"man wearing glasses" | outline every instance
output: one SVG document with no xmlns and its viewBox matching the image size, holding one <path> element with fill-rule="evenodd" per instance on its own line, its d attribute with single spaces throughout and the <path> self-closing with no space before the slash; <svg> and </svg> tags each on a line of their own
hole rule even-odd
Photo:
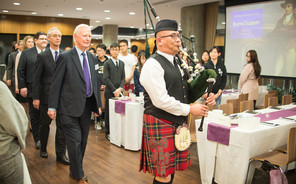
<svg viewBox="0 0 296 184">
<path fill-rule="evenodd" d="M 47 41 L 47 37 L 46 33 L 42 32 L 37 32 L 35 36 L 35 46 L 22 52 L 20 57 L 19 64 L 17 69 L 18 81 L 18 87 L 22 96 L 28 98 L 30 120 L 32 128 L 32 131 L 36 149 L 40 149 L 39 127 L 40 123 L 40 113 L 38 109 L 34 108 L 33 103 L 33 81 L 34 69 L 34 65 L 37 59 L 37 55 L 43 51 L 44 51 L 48 43 Z"/>
<path fill-rule="evenodd" d="M 156 25 L 156 29 L 155 34 L 158 51 L 147 60 L 141 71 L 140 81 L 146 91 L 144 94 L 145 100 L 143 122 L 143 131 L 140 166 L 140 170 L 147 171 L 155 176 L 153 184 L 172 183 L 175 171 L 184 171 L 190 164 L 190 150 L 179 151 L 175 148 L 174 141 L 174 135 L 177 127 L 187 121 L 187 114 L 207 116 L 208 107 L 200 104 L 188 105 L 188 92 L 187 81 L 182 77 L 184 73 L 177 64 L 175 56 L 178 52 L 181 45 L 180 36 L 178 31 L 178 25 L 176 21 L 167 19 L 159 21 Z M 208 98 L 207 103 L 214 103 L 212 98 Z"/>
</svg>

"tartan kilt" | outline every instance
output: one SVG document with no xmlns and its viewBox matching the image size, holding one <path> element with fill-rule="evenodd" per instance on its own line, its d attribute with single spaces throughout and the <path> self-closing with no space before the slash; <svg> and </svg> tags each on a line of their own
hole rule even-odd
<svg viewBox="0 0 296 184">
<path fill-rule="evenodd" d="M 161 120 L 149 115 L 143 114 L 143 132 L 141 150 L 140 162 L 139 173 L 142 169 L 145 174 L 147 171 L 155 176 L 159 176 L 164 177 L 175 173 L 175 171 L 181 171 L 186 170 L 187 167 L 191 165 L 190 158 L 190 151 L 186 150 L 181 152 L 175 148 L 174 139 L 174 133 L 176 128 Z"/>
</svg>

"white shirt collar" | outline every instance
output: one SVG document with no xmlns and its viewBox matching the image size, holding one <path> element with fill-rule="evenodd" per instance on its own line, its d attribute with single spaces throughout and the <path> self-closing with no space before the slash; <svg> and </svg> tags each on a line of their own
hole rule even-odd
<svg viewBox="0 0 296 184">
<path fill-rule="evenodd" d="M 167 59 L 173 64 L 175 63 L 173 62 L 174 60 L 174 56 L 169 54 L 167 54 L 158 50 L 157 53 L 163 56 Z"/>
<path fill-rule="evenodd" d="M 80 57 L 82 53 L 85 53 L 85 54 L 87 57 L 86 50 L 83 52 L 76 46 L 75 47 L 77 52 Z"/>
<path fill-rule="evenodd" d="M 40 52 L 45 50 L 44 48 L 43 50 L 39 49 L 36 45 L 37 52 L 39 55 Z"/>
<path fill-rule="evenodd" d="M 291 14 L 285 16 L 285 18 L 286 22 L 290 22 L 293 15 L 293 13 L 289 13 Z"/>
</svg>

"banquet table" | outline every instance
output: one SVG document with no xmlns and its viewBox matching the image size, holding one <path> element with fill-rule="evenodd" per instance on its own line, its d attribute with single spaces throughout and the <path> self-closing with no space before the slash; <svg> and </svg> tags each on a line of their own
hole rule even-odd
<svg viewBox="0 0 296 184">
<path fill-rule="evenodd" d="M 240 93 L 236 90 L 226 89 L 228 90 L 224 90 L 222 94 L 221 104 L 226 104 L 227 100 L 232 99 L 238 99 Z M 264 107 L 264 97 L 266 93 L 267 95 L 268 91 L 259 91 L 259 96 L 257 100 L 256 101 L 256 106 L 257 108 L 261 108 Z"/>
<path fill-rule="evenodd" d="M 213 119 L 209 118 L 205 118 L 203 129 L 203 133 L 196 130 L 197 134 L 198 151 L 201 179 L 203 184 L 212 184 L 212 178 L 214 178 L 215 182 L 221 184 L 226 184 L 233 183 L 240 184 L 245 183 L 247 172 L 249 158 L 272 150 L 281 146 L 286 145 L 289 129 L 291 127 L 296 126 L 296 121 L 287 120 L 282 118 L 274 119 L 274 113 L 280 112 L 279 110 L 271 109 L 263 109 L 258 111 L 261 115 L 261 119 L 268 120 L 267 122 L 280 124 L 277 126 L 273 126 L 266 124 L 260 123 L 259 128 L 255 130 L 248 130 L 236 127 L 230 129 L 229 140 L 229 145 L 222 144 L 215 141 L 209 141 L 208 132 L 209 134 L 208 128 L 212 126 Z M 288 105 L 286 106 L 281 106 L 291 110 L 287 117 L 296 119 L 296 105 Z M 258 162 L 253 162 L 250 167 L 249 178 L 253 177 L 254 165 L 258 164 Z M 245 113 L 240 114 L 245 117 L 254 116 L 253 114 Z M 200 120 L 196 120 L 196 127 L 200 126 Z M 250 183 L 250 178 L 247 182 Z M 294 108 L 294 111 L 291 109 Z"/>
<path fill-rule="evenodd" d="M 128 150 L 136 151 L 140 150 L 141 146 L 142 131 L 143 119 L 143 112 L 144 110 L 143 103 L 110 99 L 109 102 L 109 113 L 110 119 L 109 117 L 110 129 L 110 142 L 120 147 L 122 146 Z"/>
</svg>

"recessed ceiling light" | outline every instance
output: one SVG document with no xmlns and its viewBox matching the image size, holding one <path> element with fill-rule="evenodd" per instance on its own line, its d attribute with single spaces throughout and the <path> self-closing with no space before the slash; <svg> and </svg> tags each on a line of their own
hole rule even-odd
<svg viewBox="0 0 296 184">
<path fill-rule="evenodd" d="M 150 24 L 146 24 L 146 26 L 150 26 Z"/>
<path fill-rule="evenodd" d="M 135 15 L 135 12 L 129 12 L 130 15 Z"/>
<path fill-rule="evenodd" d="M 15 2 L 17 3 L 13 3 L 14 5 L 19 6 L 21 4 L 19 3 Z"/>
<path fill-rule="evenodd" d="M 58 16 L 64 16 L 64 14 L 58 14 Z"/>
<path fill-rule="evenodd" d="M 101 21 L 97 20 L 96 22 L 99 23 Z"/>
<path fill-rule="evenodd" d="M 107 20 L 108 20 L 112 19 L 109 17 L 104 18 Z"/>
<path fill-rule="evenodd" d="M 84 9 L 80 8 L 76 8 L 76 10 L 79 10 L 80 11 Z"/>
<path fill-rule="evenodd" d="M 32 15 L 36 15 L 38 13 L 34 12 L 31 12 Z"/>
<path fill-rule="evenodd" d="M 93 45 L 92 43 L 91 45 Z"/>
<path fill-rule="evenodd" d="M 10 11 L 6 10 L 3 10 L 4 13 L 8 13 Z"/>
<path fill-rule="evenodd" d="M 104 10 L 104 12 L 109 13 L 111 11 L 109 10 Z"/>
<path fill-rule="evenodd" d="M 130 28 L 136 28 L 134 26 L 130 26 Z"/>
<path fill-rule="evenodd" d="M 225 22 L 220 23 L 224 25 L 227 23 Z"/>
</svg>

